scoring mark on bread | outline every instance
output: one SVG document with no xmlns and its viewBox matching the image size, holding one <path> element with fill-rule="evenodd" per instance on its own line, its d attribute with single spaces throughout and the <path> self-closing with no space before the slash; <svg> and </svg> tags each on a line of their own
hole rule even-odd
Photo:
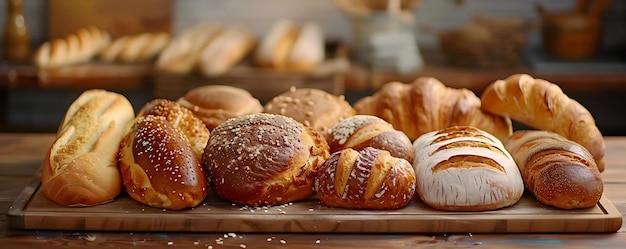
<svg viewBox="0 0 626 249">
<path fill-rule="evenodd" d="M 431 156 L 437 153 L 448 149 L 457 148 L 477 148 L 486 149 L 502 155 L 506 157 L 508 157 L 501 149 L 492 145 L 482 141 L 464 140 L 457 140 L 459 141 L 454 141 L 444 145 L 438 147 L 437 149 L 430 153 Z"/>
<path fill-rule="evenodd" d="M 453 168 L 461 169 L 478 168 L 491 168 L 502 173 L 506 173 L 505 169 L 497 162 L 491 158 L 475 155 L 454 155 L 449 158 L 438 163 L 431 169 L 433 173 L 446 170 Z"/>
</svg>

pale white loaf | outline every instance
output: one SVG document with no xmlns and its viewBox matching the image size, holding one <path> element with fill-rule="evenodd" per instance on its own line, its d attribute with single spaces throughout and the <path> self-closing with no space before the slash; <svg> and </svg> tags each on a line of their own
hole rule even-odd
<svg viewBox="0 0 626 249">
<path fill-rule="evenodd" d="M 516 163 L 500 141 L 494 136 L 486 132 L 470 126 L 456 126 L 424 134 L 414 141 L 415 156 L 413 165 L 415 169 L 417 181 L 416 191 L 420 199 L 426 204 L 436 209 L 448 211 L 480 211 L 493 210 L 513 205 L 521 198 L 524 188 L 522 178 Z"/>
<path fill-rule="evenodd" d="M 57 137 L 51 146 L 43 162 L 41 179 L 43 191 L 48 198 L 56 203 L 68 206 L 90 206 L 111 201 L 122 191 L 122 182 L 118 167 L 117 160 L 120 143 L 134 116 L 134 110 L 131 104 L 123 95 L 99 89 L 92 89 L 84 92 L 70 105 L 59 128 Z"/>
</svg>

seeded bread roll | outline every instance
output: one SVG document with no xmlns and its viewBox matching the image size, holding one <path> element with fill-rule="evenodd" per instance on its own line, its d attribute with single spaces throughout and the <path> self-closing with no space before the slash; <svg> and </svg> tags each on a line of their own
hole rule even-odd
<svg viewBox="0 0 626 249">
<path fill-rule="evenodd" d="M 352 209 L 398 209 L 407 205 L 412 199 L 415 192 L 415 173 L 410 163 L 404 159 L 391 156 L 388 151 L 367 147 L 360 151 L 349 148 L 333 153 L 316 172 L 315 188 L 320 201 L 326 205 L 334 207 L 340 207 Z"/>
<path fill-rule="evenodd" d="M 212 189 L 218 197 L 238 204 L 254 206 L 265 205 L 277 205 L 308 198 L 313 196 L 314 170 L 322 164 L 329 156 L 329 148 L 324 138 L 312 129 L 286 116 L 263 113 L 242 116 L 230 119 L 219 125 L 214 129 L 206 147 L 203 157 L 203 165 L 208 173 Z"/>
<path fill-rule="evenodd" d="M 138 116 L 156 115 L 165 117 L 167 121 L 174 125 L 186 138 L 189 142 L 195 154 L 200 158 L 202 155 L 210 134 L 210 132 L 196 116 L 189 110 L 172 101 L 165 99 L 155 99 L 145 104 L 138 113 Z"/>
<path fill-rule="evenodd" d="M 292 118 L 299 122 L 314 129 L 326 138 L 330 135 L 334 126 L 342 119 L 355 115 L 355 112 L 351 105 L 346 101 L 343 95 L 339 96 L 333 95 L 322 90 L 310 88 L 302 88 L 298 89 L 291 87 L 289 91 L 283 93 L 271 99 L 264 107 L 264 112 L 268 113 L 284 115 Z"/>
<path fill-rule="evenodd" d="M 190 110 L 199 118 L 203 121 L 209 130 L 213 130 L 216 126 L 228 119 L 248 114 L 259 113 L 263 111 L 263 107 L 258 99 L 252 96 L 247 90 L 231 86 L 223 85 L 206 85 L 191 89 L 183 96 L 178 99 L 177 103 Z"/>
<path fill-rule="evenodd" d="M 157 99 L 146 104 L 141 110 L 130 131 L 123 139 L 121 145 L 119 163 L 121 173 L 126 191 L 131 198 L 148 206 L 176 210 L 197 206 L 205 199 L 208 185 L 206 175 L 201 165 L 201 156 L 209 134 L 203 123 L 188 110 L 169 100 Z"/>
<path fill-rule="evenodd" d="M 414 151 L 412 143 L 406 135 L 402 132 L 394 129 L 392 125 L 379 117 L 368 115 L 356 115 L 340 121 L 333 129 L 332 133 L 328 139 L 331 153 L 344 149 L 349 148 L 357 150 L 362 150 L 368 147 L 372 147 L 390 152 L 391 156 L 402 158 L 412 163 L 414 156 Z"/>
<path fill-rule="evenodd" d="M 413 164 L 417 178 L 417 192 L 420 199 L 426 204 L 437 209 L 447 211 L 480 211 L 493 210 L 513 205 L 521 198 L 524 188 L 520 172 L 515 162 L 498 138 L 486 132 L 470 126 L 456 126 L 426 133 L 418 138 L 414 143 L 416 156 Z"/>
</svg>

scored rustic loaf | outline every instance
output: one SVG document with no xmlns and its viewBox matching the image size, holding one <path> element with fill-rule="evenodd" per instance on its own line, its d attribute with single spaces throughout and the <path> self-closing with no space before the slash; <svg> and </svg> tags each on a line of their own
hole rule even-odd
<svg viewBox="0 0 626 249">
<path fill-rule="evenodd" d="M 338 124 L 333 127 L 331 135 L 327 139 L 331 153 L 344 149 L 349 148 L 360 150 L 371 147 L 387 151 L 393 156 L 405 159 L 409 162 L 413 162 L 414 152 L 412 143 L 406 135 L 402 132 L 394 129 L 392 125 L 378 117 L 370 115 L 356 115 L 342 120 Z"/>
<path fill-rule="evenodd" d="M 83 92 L 69 107 L 61 123 L 56 138 L 43 161 L 41 180 L 44 193 L 49 199 L 59 204 L 70 206 L 90 206 L 112 201 L 122 190 L 122 180 L 118 168 L 117 159 L 120 143 L 134 117 L 134 110 L 130 102 L 120 94 L 99 89 L 91 89 Z"/>
<path fill-rule="evenodd" d="M 415 173 L 410 162 L 404 159 L 391 156 L 390 152 L 370 147 L 358 151 L 348 148 L 333 153 L 316 172 L 315 181 L 315 188 L 317 195 L 322 203 L 329 206 L 353 209 L 398 209 L 407 205 L 413 198 L 415 191 Z"/>
<path fill-rule="evenodd" d="M 486 132 L 470 126 L 455 126 L 427 133 L 421 136 L 414 142 L 415 150 L 415 158 L 413 163 L 417 179 L 417 194 L 422 201 L 433 208 L 448 211 L 478 211 L 493 210 L 513 205 L 518 202 L 524 191 L 523 181 L 516 163 L 500 141 L 492 135 Z"/>
<path fill-rule="evenodd" d="M 604 163 L 605 145 L 603 137 L 597 126 L 593 117 L 587 109 L 575 100 L 568 97 L 556 84 L 524 74 L 515 74 L 503 80 L 498 80 L 487 87 L 481 97 L 482 108 L 489 112 L 510 117 L 511 119 L 537 129 L 555 132 L 585 147 L 593 156 L 600 171 L 604 171 Z"/>
<path fill-rule="evenodd" d="M 589 208 L 596 205 L 602 196 L 603 188 L 603 182 L 594 160 L 590 153 L 582 146 L 555 133 L 547 131 L 527 130 L 523 131 L 516 131 L 505 143 L 505 147 L 511 154 L 519 167 L 527 190 L 531 193 L 542 203 L 564 209 Z"/>
</svg>

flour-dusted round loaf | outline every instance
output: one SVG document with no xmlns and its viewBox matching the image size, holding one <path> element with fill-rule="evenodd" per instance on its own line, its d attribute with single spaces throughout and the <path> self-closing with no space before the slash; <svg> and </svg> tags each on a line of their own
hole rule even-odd
<svg viewBox="0 0 626 249">
<path fill-rule="evenodd" d="M 413 167 L 407 160 L 391 156 L 390 152 L 370 147 L 358 151 L 350 148 L 334 152 L 316 172 L 315 183 L 315 188 L 320 201 L 326 205 L 334 207 L 340 207 L 352 209 L 398 209 L 407 205 L 413 198 L 415 191 L 415 175 Z"/>
<path fill-rule="evenodd" d="M 493 210 L 513 205 L 522 197 L 524 186 L 520 172 L 515 162 L 503 145 L 496 137 L 482 130 L 468 126 L 456 126 L 424 134 L 414 141 L 415 157 L 413 164 L 417 179 L 417 194 L 424 203 L 436 209 L 450 211 L 478 211 Z"/>
<path fill-rule="evenodd" d="M 352 148 L 356 150 L 361 150 L 368 147 L 372 147 L 390 152 L 391 156 L 402 158 L 409 162 L 413 162 L 414 152 L 412 143 L 409 139 L 406 134 L 399 130 L 395 130 L 391 124 L 381 118 L 371 115 L 355 115 L 342 120 L 338 124 L 333 127 L 331 135 L 327 138 L 330 148 L 331 153 L 348 148 Z"/>
<path fill-rule="evenodd" d="M 230 119 L 217 126 L 212 132 L 203 155 L 203 165 L 208 173 L 213 192 L 220 198 L 228 200 L 238 204 L 254 206 L 282 204 L 308 198 L 313 195 L 314 171 L 329 157 L 329 150 L 326 140 L 314 130 L 286 116 L 264 113 L 246 115 Z"/>
</svg>

